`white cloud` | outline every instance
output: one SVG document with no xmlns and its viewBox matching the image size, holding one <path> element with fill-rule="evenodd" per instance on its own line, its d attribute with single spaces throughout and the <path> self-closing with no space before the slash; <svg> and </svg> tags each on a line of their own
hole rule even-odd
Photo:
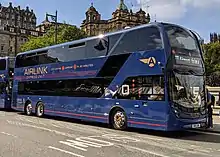
<svg viewBox="0 0 220 157">
<path fill-rule="evenodd" d="M 145 11 L 150 13 L 153 20 L 156 14 L 157 19 L 165 21 L 168 20 L 173 20 L 178 19 L 184 16 L 187 11 L 191 8 L 192 9 L 211 9 L 215 7 L 218 7 L 220 10 L 220 0 L 135 0 L 137 4 L 137 6 L 133 9 L 136 10 L 141 6 Z M 150 6 L 149 8 L 146 6 Z"/>
</svg>

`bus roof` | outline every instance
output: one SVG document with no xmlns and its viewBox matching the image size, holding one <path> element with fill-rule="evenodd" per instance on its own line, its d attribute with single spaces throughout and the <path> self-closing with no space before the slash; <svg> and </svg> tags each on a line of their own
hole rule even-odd
<svg viewBox="0 0 220 157">
<path fill-rule="evenodd" d="M 42 48 L 32 50 L 24 52 L 21 52 L 17 54 L 17 56 L 22 55 L 29 54 L 41 51 L 45 51 L 46 50 L 55 48 L 59 47 L 64 46 L 75 44 L 88 41 L 93 39 L 97 39 L 100 37 L 98 36 L 92 36 L 94 37 L 89 37 L 77 40 L 72 41 L 59 44 L 51 46 L 49 46 Z M 152 22 L 152 23 L 141 25 L 134 27 L 128 28 L 130 29 L 125 29 L 117 31 L 104 34 L 104 36 L 108 36 L 118 34 L 127 32 L 135 30 L 146 27 L 154 26 L 158 26 L 157 27 L 161 24 L 175 25 L 175 24 L 159 22 Z"/>
</svg>

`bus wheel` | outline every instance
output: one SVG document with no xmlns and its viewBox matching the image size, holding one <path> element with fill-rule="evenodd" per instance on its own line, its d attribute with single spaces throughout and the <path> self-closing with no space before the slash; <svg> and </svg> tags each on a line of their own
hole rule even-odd
<svg viewBox="0 0 220 157">
<path fill-rule="evenodd" d="M 36 115 L 39 117 L 43 117 L 44 113 L 44 104 L 41 102 L 40 101 L 37 105 L 36 111 Z"/>
<path fill-rule="evenodd" d="M 126 129 L 127 125 L 127 118 L 125 112 L 121 109 L 115 109 L 117 110 L 113 111 L 113 113 L 111 117 L 112 126 L 116 129 L 118 130 L 122 130 Z"/>
<path fill-rule="evenodd" d="M 28 103 L 25 107 L 25 114 L 29 116 L 32 114 L 32 107 L 31 103 Z"/>
</svg>

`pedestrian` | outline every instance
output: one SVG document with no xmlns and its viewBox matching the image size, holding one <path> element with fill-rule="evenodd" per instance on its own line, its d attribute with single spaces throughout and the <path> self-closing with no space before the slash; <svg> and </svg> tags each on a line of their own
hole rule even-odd
<svg viewBox="0 0 220 157">
<path fill-rule="evenodd" d="M 208 93 L 209 97 L 208 95 L 209 98 L 207 99 L 209 100 L 207 106 L 208 104 L 208 124 L 207 128 L 213 128 L 213 119 L 212 114 L 213 116 L 213 111 L 212 107 L 214 107 L 215 102 L 215 98 L 212 94 Z"/>
</svg>

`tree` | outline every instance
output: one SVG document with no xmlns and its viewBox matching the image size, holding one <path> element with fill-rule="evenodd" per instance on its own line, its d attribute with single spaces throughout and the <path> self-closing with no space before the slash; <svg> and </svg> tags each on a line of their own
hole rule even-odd
<svg viewBox="0 0 220 157">
<path fill-rule="evenodd" d="M 204 45 L 204 49 L 205 53 L 204 55 L 205 61 L 206 71 L 207 77 L 207 81 L 208 85 L 213 86 L 220 86 L 220 43 L 218 42 L 214 42 L 216 43 L 209 43 Z"/>
<path fill-rule="evenodd" d="M 55 44 L 54 40 L 55 36 L 55 27 L 53 26 L 52 25 L 43 36 L 37 37 L 29 37 L 29 40 L 21 46 L 21 50 L 22 52 L 27 51 L 44 47 L 51 46 Z M 57 44 L 58 44 L 75 40 L 81 39 L 86 37 L 86 34 L 80 29 L 75 26 L 68 25 L 66 24 L 62 24 L 64 25 L 59 25 L 57 29 L 58 34 L 57 35 Z"/>
</svg>

